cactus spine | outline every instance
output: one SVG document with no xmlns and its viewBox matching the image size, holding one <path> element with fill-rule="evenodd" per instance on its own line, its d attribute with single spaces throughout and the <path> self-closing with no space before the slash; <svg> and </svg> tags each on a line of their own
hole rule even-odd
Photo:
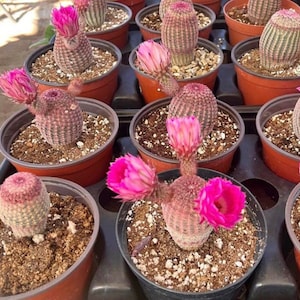
<svg viewBox="0 0 300 300">
<path fill-rule="evenodd" d="M 262 0 L 249 0 L 247 5 L 248 17 L 250 21 L 256 25 L 265 25 L 269 20 L 273 14 L 281 8 L 281 0 L 268 0 L 270 1 Z"/>
<path fill-rule="evenodd" d="M 192 4 L 182 1 L 178 1 L 173 3 L 172 3 L 163 18 L 161 28 L 161 39 L 163 44 L 170 50 L 171 56 L 172 65 L 182 66 L 187 65 L 194 59 L 194 51 L 197 44 L 198 38 L 198 30 L 199 32 L 197 16 Z"/>
<path fill-rule="evenodd" d="M 300 50 L 299 46 L 300 42 L 300 14 L 293 10 L 286 9 L 282 9 L 273 14 L 271 18 L 266 25 L 260 38 L 259 45 L 260 62 L 263 67 L 271 71 L 275 71 L 292 66 L 300 56 Z"/>
<path fill-rule="evenodd" d="M 24 172 L 19 172 L 8 177 L 0 187 L 0 217 L 2 221 L 6 226 L 10 226 L 16 238 L 29 237 L 39 233 L 43 233 L 46 227 L 47 218 L 50 206 L 50 199 L 44 183 L 36 176 L 30 173 Z"/>
</svg>

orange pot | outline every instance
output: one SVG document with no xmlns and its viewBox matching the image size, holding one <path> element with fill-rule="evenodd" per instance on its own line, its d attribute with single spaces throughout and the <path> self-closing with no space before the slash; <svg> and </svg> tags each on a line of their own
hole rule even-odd
<svg viewBox="0 0 300 300">
<path fill-rule="evenodd" d="M 194 5 L 195 4 L 199 4 L 204 5 L 207 7 L 208 7 L 213 10 L 216 15 L 218 15 L 220 11 L 221 4 L 221 0 L 193 0 Z"/>
<path fill-rule="evenodd" d="M 113 145 L 118 131 L 119 125 L 118 116 L 112 108 L 104 103 L 93 99 L 85 98 L 79 98 L 77 99 L 82 110 L 94 114 L 100 114 L 109 119 L 112 125 L 112 134 L 108 141 L 101 147 L 94 152 L 87 155 L 77 160 L 54 165 L 29 163 L 14 158 L 10 153 L 10 145 L 19 132 L 21 127 L 29 124 L 33 120 L 33 115 L 26 109 L 17 112 L 4 122 L 0 130 L 0 151 L 18 171 L 23 171 L 30 172 L 39 176 L 50 176 L 62 178 L 70 180 L 79 184 L 82 186 L 87 186 L 96 183 L 105 177 L 113 154 Z"/>
<path fill-rule="evenodd" d="M 140 90 L 146 103 L 150 103 L 157 100 L 168 96 L 165 93 L 161 91 L 159 83 L 151 76 L 146 74 L 140 70 L 135 66 L 136 56 L 136 51 L 138 47 L 134 48 L 129 55 L 129 63 L 131 67 L 134 71 L 139 83 Z M 201 46 L 220 55 L 220 59 L 219 63 L 216 68 L 201 76 L 189 79 L 179 80 L 178 82 L 181 87 L 188 83 L 196 82 L 201 83 L 207 85 L 211 89 L 213 89 L 215 84 L 218 73 L 218 70 L 221 65 L 223 61 L 224 57 L 222 50 L 215 44 L 208 40 L 199 37 L 198 41 L 198 45 Z"/>
<path fill-rule="evenodd" d="M 175 159 L 170 159 L 159 156 L 150 152 L 140 145 L 135 138 L 135 133 L 137 125 L 143 117 L 151 111 L 156 109 L 160 107 L 166 107 L 170 103 L 171 99 L 170 98 L 166 98 L 150 103 L 145 106 L 135 115 L 131 121 L 129 129 L 129 134 L 132 142 L 137 149 L 139 154 L 145 162 L 154 167 L 158 173 L 169 170 L 179 168 L 179 161 Z M 223 173 L 227 173 L 231 167 L 231 164 L 235 153 L 245 134 L 245 128 L 244 123 L 240 115 L 236 112 L 234 108 L 223 102 L 218 100 L 218 108 L 228 113 L 235 121 L 240 130 L 240 136 L 237 142 L 229 149 L 221 154 L 209 159 L 204 159 L 197 162 L 198 167 L 212 169 Z"/>
<path fill-rule="evenodd" d="M 119 0 L 116 2 L 121 3 L 127 6 L 131 9 L 132 13 L 131 21 L 132 19 L 133 21 L 135 17 L 138 12 L 144 7 L 146 3 L 145 0 Z"/>
<path fill-rule="evenodd" d="M 100 48 L 109 51 L 115 55 L 117 59 L 116 63 L 111 70 L 104 74 L 91 80 L 85 81 L 82 88 L 82 91 L 79 96 L 82 97 L 91 98 L 99 100 L 107 104 L 111 104 L 115 91 L 117 90 L 118 84 L 119 66 L 121 62 L 122 56 L 120 49 L 110 42 L 102 40 L 90 39 L 92 46 Z M 37 58 L 47 52 L 53 49 L 53 44 L 49 44 L 38 49 L 34 52 L 25 60 L 24 67 L 26 72 L 31 76 L 31 67 Z M 69 84 L 62 84 L 55 82 L 48 82 L 35 78 L 33 78 L 37 81 L 38 85 L 39 92 L 52 88 L 61 88 L 66 90 Z"/>
<path fill-rule="evenodd" d="M 132 12 L 130 8 L 124 4 L 116 2 L 107 2 L 108 7 L 111 7 L 125 11 L 127 13 L 128 17 L 123 23 L 113 28 L 101 31 L 91 32 L 86 32 L 87 38 L 105 40 L 110 42 L 114 44 L 116 46 L 121 49 L 125 47 L 127 45 L 129 34 L 129 23 L 132 17 Z"/>
<path fill-rule="evenodd" d="M 143 40 L 147 40 L 151 39 L 160 38 L 162 33 L 158 30 L 154 30 L 150 29 L 142 24 L 141 21 L 145 16 L 151 13 L 156 12 L 158 13 L 159 9 L 159 4 L 153 4 L 148 6 L 147 6 L 140 10 L 137 14 L 135 18 L 135 21 L 139 28 L 143 38 Z M 214 23 L 216 19 L 216 15 L 213 10 L 208 7 L 205 6 L 197 3 L 194 3 L 194 7 L 196 11 L 201 12 L 202 12 L 211 19 L 211 23 L 204 27 L 200 29 L 199 28 L 199 32 L 198 37 L 208 39 L 210 34 L 212 30 L 213 23 Z"/>
<path fill-rule="evenodd" d="M 297 237 L 293 229 L 291 222 L 291 212 L 293 208 L 295 200 L 299 197 L 300 193 L 300 183 L 298 183 L 293 189 L 290 193 L 288 198 L 286 202 L 285 211 L 285 222 L 288 234 L 290 238 L 294 247 L 294 254 L 296 263 L 299 271 L 300 271 L 300 242 Z"/>
<path fill-rule="evenodd" d="M 265 163 L 276 175 L 292 182 L 296 183 L 300 182 L 299 167 L 299 156 L 288 153 L 279 148 L 269 141 L 266 137 L 262 130 L 266 122 L 274 115 L 280 112 L 287 111 L 293 109 L 296 103 L 299 98 L 299 93 L 295 93 L 276 98 L 263 105 L 259 110 L 256 117 L 256 128 L 262 144 L 262 149 L 263 159 Z"/>
<path fill-rule="evenodd" d="M 223 9 L 226 25 L 227 23 L 230 44 L 233 46 L 242 41 L 255 36 L 260 36 L 264 28 L 264 25 L 254 25 L 242 23 L 230 17 L 228 13 L 232 8 L 237 7 L 241 7 L 246 6 L 249 0 L 230 0 L 224 5 Z M 282 0 L 282 8 L 292 8 L 299 12 L 300 12 L 300 7 L 294 2 L 290 0 Z"/>
<path fill-rule="evenodd" d="M 261 105 L 276 97 L 283 95 L 290 94 L 295 92 L 297 87 L 300 86 L 300 76 L 293 78 L 283 79 L 285 78 L 275 78 L 261 75 L 253 72 L 247 69 L 240 64 L 238 60 L 244 53 L 252 49 L 259 47 L 259 37 L 255 37 L 242 41 L 233 47 L 231 54 L 231 58 L 233 62 L 237 77 L 237 81 L 238 87 L 242 94 L 245 105 Z"/>
<path fill-rule="evenodd" d="M 47 299 L 56 300 L 83 300 L 87 298 L 88 287 L 91 279 L 94 254 L 94 248 L 97 238 L 100 226 L 100 217 L 99 210 L 95 201 L 91 194 L 90 194 L 84 189 L 78 185 L 72 182 L 53 177 L 41 177 L 46 186 L 48 191 L 54 191 L 62 195 L 72 195 L 79 201 L 88 206 L 94 218 L 94 226 L 91 238 L 85 250 L 75 263 L 67 270 L 62 274 L 53 280 L 33 290 L 24 293 L 0 298 L 4 300 L 43 300 Z"/>
</svg>

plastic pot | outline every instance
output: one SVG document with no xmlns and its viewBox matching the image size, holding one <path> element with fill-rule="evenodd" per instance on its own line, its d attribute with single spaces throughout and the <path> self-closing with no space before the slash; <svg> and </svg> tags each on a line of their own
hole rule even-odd
<svg viewBox="0 0 300 300">
<path fill-rule="evenodd" d="M 129 63 L 135 74 L 138 80 L 140 90 L 144 99 L 146 103 L 149 103 L 168 96 L 165 93 L 161 91 L 159 83 L 155 80 L 152 76 L 148 75 L 140 70 L 135 66 L 137 47 L 132 50 L 129 56 Z M 217 77 L 219 69 L 223 62 L 224 55 L 221 49 L 215 44 L 207 39 L 199 38 L 198 41 L 198 46 L 203 47 L 206 49 L 219 55 L 220 59 L 219 63 L 216 67 L 205 74 L 200 76 L 188 79 L 178 80 L 178 83 L 181 87 L 188 83 L 196 82 L 204 84 L 208 86 L 212 90 L 213 90 Z M 161 42 L 158 38 L 157 42 Z"/>
<path fill-rule="evenodd" d="M 43 177 L 41 178 L 46 185 L 48 192 L 54 191 L 62 195 L 70 195 L 75 197 L 78 201 L 87 205 L 93 215 L 94 223 L 93 233 L 92 234 L 89 242 L 85 250 L 74 264 L 62 274 L 53 280 L 33 290 L 24 293 L 0 298 L 4 300 L 42 300 L 46 299 L 57 300 L 79 300 L 86 299 L 89 283 L 91 279 L 94 254 L 94 247 L 97 239 L 100 226 L 100 215 L 98 207 L 92 195 L 80 186 L 70 181 L 59 178 L 51 177 Z"/>
<path fill-rule="evenodd" d="M 85 81 L 82 88 L 82 91 L 79 96 L 84 97 L 96 99 L 108 104 L 111 104 L 114 94 L 117 89 L 118 84 L 119 66 L 121 62 L 122 56 L 120 49 L 110 42 L 102 40 L 90 39 L 92 46 L 100 48 L 110 52 L 114 54 L 117 60 L 111 70 L 91 80 Z M 39 57 L 48 51 L 53 49 L 53 44 L 49 44 L 38 49 L 27 57 L 24 63 L 24 68 L 27 73 L 31 76 L 32 65 L 36 60 Z M 48 82 L 41 80 L 37 78 L 34 78 L 38 84 L 38 88 L 40 92 L 52 88 L 58 88 L 67 89 L 68 84 L 62 84 L 55 82 Z"/>
<path fill-rule="evenodd" d="M 227 175 L 208 169 L 200 169 L 198 171 L 198 175 L 206 179 L 212 178 L 217 176 L 221 176 L 229 179 L 233 181 L 233 183 L 239 185 L 246 194 L 247 196 L 247 204 L 246 209 L 257 229 L 257 235 L 258 239 L 257 246 L 257 250 L 255 254 L 255 261 L 252 267 L 248 270 L 246 274 L 233 283 L 226 286 L 220 289 L 201 293 L 197 292 L 180 292 L 162 287 L 149 280 L 143 275 L 140 272 L 132 261 L 131 256 L 128 250 L 127 241 L 127 234 L 126 232 L 129 221 L 125 219 L 129 209 L 130 210 L 132 203 L 123 203 L 119 211 L 116 222 L 116 235 L 119 249 L 124 259 L 133 273 L 137 278 L 142 288 L 147 299 L 152 300 L 192 299 L 223 300 L 236 299 L 239 292 L 240 288 L 254 271 L 259 264 L 263 256 L 266 247 L 267 233 L 266 221 L 262 210 L 259 204 L 253 195 L 243 185 Z M 180 174 L 178 169 L 165 172 L 159 174 L 160 180 L 168 180 L 177 178 Z"/>
<path fill-rule="evenodd" d="M 157 172 L 161 172 L 172 169 L 179 168 L 179 160 L 166 158 L 157 155 L 152 153 L 139 144 L 135 137 L 135 133 L 137 124 L 139 124 L 142 118 L 151 111 L 157 109 L 161 107 L 166 107 L 170 103 L 171 99 L 169 98 L 164 98 L 149 104 L 145 106 L 140 110 L 135 115 L 131 121 L 129 131 L 130 138 L 133 144 L 144 161 L 145 161 L 155 168 Z M 235 153 L 244 137 L 245 133 L 245 128 L 244 123 L 241 117 L 237 111 L 232 107 L 222 101 L 218 101 L 218 108 L 223 111 L 229 114 L 236 123 L 239 129 L 240 133 L 239 137 L 236 143 L 230 148 L 226 151 L 214 157 L 207 159 L 199 160 L 197 163 L 198 167 L 209 168 L 220 172 L 227 173 L 231 167 L 231 164 Z"/>
<path fill-rule="evenodd" d="M 142 24 L 141 21 L 147 15 L 155 12 L 159 13 L 159 4 L 153 4 L 145 7 L 138 12 L 135 18 L 135 21 L 139 28 L 143 38 L 143 40 L 147 40 L 161 37 L 161 32 L 158 30 L 154 30 Z M 206 26 L 200 29 L 199 28 L 199 32 L 198 37 L 208 39 L 210 34 L 212 30 L 213 23 L 214 23 L 216 19 L 216 15 L 213 10 L 206 6 L 198 3 L 194 3 L 194 8 L 197 12 L 201 12 L 210 18 L 211 22 Z"/>
<path fill-rule="evenodd" d="M 130 19 L 134 20 L 135 17 L 138 12 L 145 6 L 146 2 L 145 0 L 120 0 L 117 2 L 124 4 L 130 8 L 132 12 L 132 18 Z"/>
<path fill-rule="evenodd" d="M 220 11 L 221 4 L 221 0 L 193 0 L 193 3 L 196 4 L 201 4 L 206 6 L 207 7 L 208 7 L 213 10 L 216 15 L 218 15 Z"/>
<path fill-rule="evenodd" d="M 4 122 L 0 130 L 0 151 L 18 171 L 27 171 L 39 176 L 51 176 L 58 177 L 70 180 L 83 186 L 87 186 L 97 182 L 105 177 L 112 157 L 113 150 L 113 146 L 119 127 L 119 121 L 116 112 L 110 107 L 104 103 L 93 99 L 79 97 L 77 99 L 82 110 L 90 113 L 96 115 L 100 114 L 109 119 L 112 129 L 112 133 L 109 139 L 103 146 L 91 153 L 77 160 L 63 163 L 50 165 L 48 164 L 38 164 L 26 162 L 17 159 L 10 154 L 10 146 L 22 127 L 30 124 L 34 117 L 26 108 L 14 114 Z"/>
<path fill-rule="evenodd" d="M 279 96 L 294 93 L 299 85 L 300 87 L 300 76 L 292 78 L 276 78 L 268 76 L 255 73 L 246 68 L 239 63 L 238 60 L 244 53 L 248 51 L 259 47 L 259 37 L 255 37 L 242 41 L 234 46 L 231 53 L 231 58 L 233 62 L 236 73 L 238 87 L 242 94 L 245 105 L 262 105 L 272 99 Z"/>
<path fill-rule="evenodd" d="M 285 111 L 293 110 L 296 103 L 299 98 L 299 93 L 295 93 L 275 98 L 262 106 L 259 110 L 256 117 L 256 127 L 260 140 L 262 144 L 262 149 L 263 159 L 265 163 L 276 175 L 292 182 L 298 183 L 300 181 L 299 168 L 299 156 L 284 151 L 275 145 L 270 141 L 266 137 L 262 129 L 267 121 L 274 115 L 281 113 Z"/>
</svg>

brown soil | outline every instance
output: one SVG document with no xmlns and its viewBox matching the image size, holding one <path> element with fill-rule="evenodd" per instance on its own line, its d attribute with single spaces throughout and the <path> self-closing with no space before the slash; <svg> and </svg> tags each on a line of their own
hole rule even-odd
<svg viewBox="0 0 300 300">
<path fill-rule="evenodd" d="M 86 248 L 92 234 L 94 221 L 91 213 L 87 207 L 77 201 L 73 197 L 65 195 L 64 196 L 51 192 L 50 194 L 51 206 L 45 232 L 32 238 L 27 238 L 15 239 L 10 229 L 8 228 L 0 221 L 0 238 L 1 242 L 0 249 L 0 296 L 14 295 L 34 289 L 54 279 L 73 265 Z"/>
<path fill-rule="evenodd" d="M 168 141 L 166 126 L 166 121 L 168 113 L 168 108 L 165 106 L 152 111 L 141 120 L 137 125 L 135 131 L 135 138 L 140 145 L 149 151 L 157 155 L 165 158 L 176 159 L 176 155 Z M 228 114 L 220 110 L 218 112 L 218 119 L 210 135 L 203 139 L 203 143 L 198 150 L 197 155 L 197 160 L 208 159 L 224 152 L 234 145 L 239 137 L 239 130 L 236 124 Z"/>
<path fill-rule="evenodd" d="M 234 282 L 249 270 L 254 263 L 254 255 L 257 242 L 256 230 L 245 211 L 243 214 L 243 219 L 230 231 L 222 229 L 212 233 L 209 238 L 199 250 L 195 251 L 189 251 L 180 249 L 174 242 L 165 227 L 165 223 L 163 219 L 160 206 L 156 204 L 141 201 L 134 204 L 127 216 L 129 223 L 127 230 L 129 253 L 138 248 L 138 253 L 132 257 L 132 259 L 137 268 L 149 279 L 162 286 L 172 289 L 188 292 L 208 291 L 220 288 Z M 139 246 L 145 241 L 145 237 L 147 242 L 144 248 Z M 150 237 L 149 241 L 146 237 Z"/>
<path fill-rule="evenodd" d="M 240 7 L 233 7 L 233 8 L 229 10 L 227 14 L 233 19 L 239 22 L 246 24 L 255 25 L 254 23 L 249 20 L 248 16 L 247 5 L 244 5 Z"/>
<path fill-rule="evenodd" d="M 100 115 L 98 116 L 94 116 L 83 112 L 84 120 L 83 131 L 79 139 L 72 145 L 65 146 L 58 149 L 54 148 L 44 140 L 34 122 L 25 128 L 22 128 L 19 134 L 11 145 L 10 154 L 20 160 L 32 163 L 41 164 L 57 164 L 75 160 L 95 151 L 97 149 L 104 145 L 111 135 L 111 126 L 109 120 Z"/>
</svg>

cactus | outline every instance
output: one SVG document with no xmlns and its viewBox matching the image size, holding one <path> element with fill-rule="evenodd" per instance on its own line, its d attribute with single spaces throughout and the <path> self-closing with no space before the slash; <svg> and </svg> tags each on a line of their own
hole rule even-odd
<svg viewBox="0 0 300 300">
<path fill-rule="evenodd" d="M 179 0 L 161 0 L 159 4 L 159 15 L 161 19 L 162 21 L 163 19 L 165 14 L 171 4 Z M 193 5 L 193 4 L 192 0 L 182 0 L 189 3 Z"/>
<path fill-rule="evenodd" d="M 287 68 L 293 65 L 300 57 L 300 50 L 299 46 L 300 42 L 300 14 L 293 10 L 289 9 L 281 9 L 272 15 L 272 16 L 266 25 L 259 40 L 259 48 L 260 62 L 263 67 L 271 71 L 277 71 L 283 68 Z"/>
<path fill-rule="evenodd" d="M 172 3 L 163 18 L 161 28 L 161 38 L 162 42 L 169 50 L 171 54 L 171 59 L 172 65 L 182 66 L 187 65 L 194 59 L 194 54 L 195 48 L 197 44 L 198 38 L 198 30 L 199 32 L 197 16 L 192 4 L 182 1 L 178 1 L 173 3 Z"/>
<path fill-rule="evenodd" d="M 249 0 L 247 6 L 248 17 L 251 22 L 256 25 L 265 25 L 269 20 L 273 14 L 279 10 L 280 10 L 281 6 L 281 0 L 270 0 L 268 1 L 264 0 Z"/>
<path fill-rule="evenodd" d="M 67 91 L 54 88 L 45 91 L 40 94 L 37 91 L 38 88 L 36 84 L 26 73 L 24 69 L 16 69 L 11 71 L 7 72 L 0 76 L 0 87 L 3 91 L 5 95 L 12 99 L 15 102 L 26 105 L 31 112 L 35 115 L 37 125 L 42 135 L 48 143 L 55 147 L 63 146 L 75 142 L 77 138 L 81 135 L 83 123 L 82 111 L 79 106 L 75 98 L 76 95 L 80 93 L 81 89 L 82 83 L 79 79 L 74 79 L 70 84 Z"/>
<path fill-rule="evenodd" d="M 73 2 L 75 7 L 79 13 L 80 18 L 81 18 L 84 25 L 86 24 L 91 27 L 94 28 L 100 28 L 104 22 L 107 8 L 107 5 L 106 0 L 74 0 Z"/>
<path fill-rule="evenodd" d="M 68 74 L 80 73 L 86 70 L 93 62 L 93 56 L 91 44 L 84 32 L 80 29 L 78 12 L 75 8 L 71 6 L 61 7 L 58 9 L 54 8 L 52 11 L 51 21 L 56 31 L 56 37 L 54 42 L 53 51 L 55 62 L 62 71 Z"/>
<path fill-rule="evenodd" d="M 43 233 L 46 227 L 48 213 L 50 208 L 50 199 L 44 183 L 36 176 L 30 173 L 24 172 L 19 172 L 7 177 L 0 187 L 0 217 L 2 221 L 6 226 L 10 226 L 16 238 L 30 237 L 36 234 Z"/>
<path fill-rule="evenodd" d="M 168 118 L 176 117 L 191 116 L 193 115 L 197 117 L 201 125 L 202 136 L 206 137 L 212 130 L 214 125 L 217 118 L 217 102 L 215 97 L 211 90 L 205 85 L 198 83 L 189 83 L 182 87 L 179 91 L 172 99 L 169 105 Z"/>
<path fill-rule="evenodd" d="M 292 124 L 293 130 L 297 138 L 300 139 L 300 97 L 297 101 L 293 111 L 292 118 Z M 300 93 L 300 87 L 299 87 L 297 89 Z"/>
</svg>

